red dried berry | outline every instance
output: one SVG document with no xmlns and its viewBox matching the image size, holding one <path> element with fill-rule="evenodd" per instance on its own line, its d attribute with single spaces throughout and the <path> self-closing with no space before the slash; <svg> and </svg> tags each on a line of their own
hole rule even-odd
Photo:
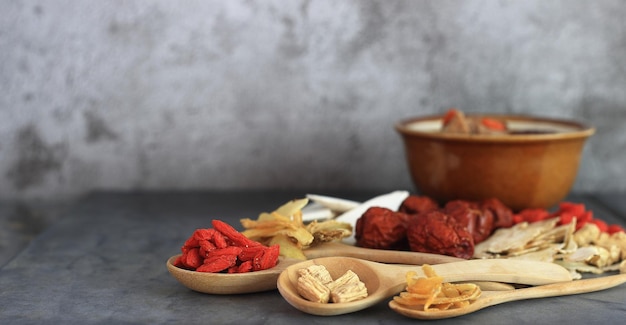
<svg viewBox="0 0 626 325">
<path fill-rule="evenodd" d="M 280 246 L 278 245 L 274 245 L 270 247 L 265 249 L 262 260 L 261 265 L 261 269 L 265 270 L 275 266 L 277 263 L 280 251 Z"/>
<path fill-rule="evenodd" d="M 258 242 L 249 239 L 221 220 L 212 220 L 215 228 L 203 229 L 196 229 L 181 248 L 182 254 L 173 263 L 178 267 L 203 272 L 221 272 L 238 273 L 266 269 L 276 265 L 280 249 L 278 245 L 267 247 Z"/>
<path fill-rule="evenodd" d="M 229 247 L 222 248 L 218 248 L 213 250 L 209 253 L 208 257 L 223 255 L 233 255 L 237 256 L 241 253 L 242 249 L 240 247 L 234 246 L 227 246 Z"/>
<path fill-rule="evenodd" d="M 248 238 L 244 235 L 237 231 L 236 229 L 224 222 L 219 220 L 213 220 L 212 223 L 213 227 L 224 236 L 231 240 L 236 246 L 244 247 L 249 246 L 257 246 L 261 245 L 260 243 L 252 240 Z"/>
<path fill-rule="evenodd" d="M 228 269 L 236 264 L 237 258 L 235 255 L 219 255 L 211 257 L 205 259 L 203 264 L 196 268 L 196 271 L 201 272 L 209 272 L 214 273 L 221 272 Z"/>
<path fill-rule="evenodd" d="M 182 262 L 188 267 L 193 269 L 198 267 L 203 264 L 203 259 L 200 255 L 199 252 L 199 248 L 193 248 L 189 250 L 182 256 Z"/>
<path fill-rule="evenodd" d="M 216 230 L 208 228 L 210 229 L 196 229 L 192 235 L 196 240 L 201 241 L 211 240 Z"/>
<path fill-rule="evenodd" d="M 259 252 L 264 250 L 266 246 L 262 246 L 260 244 L 259 246 L 255 246 L 241 247 L 242 250 L 238 257 L 240 261 L 249 261 L 253 259 Z"/>
<path fill-rule="evenodd" d="M 625 230 L 619 225 L 615 224 L 611 224 L 610 226 L 609 224 L 607 231 L 609 234 L 613 234 L 622 231 L 620 232 L 625 232 Z"/>
<path fill-rule="evenodd" d="M 225 236 L 221 233 L 216 231 L 212 237 L 213 243 L 217 248 L 225 248 L 229 246 L 229 245 L 226 240 Z"/>
</svg>

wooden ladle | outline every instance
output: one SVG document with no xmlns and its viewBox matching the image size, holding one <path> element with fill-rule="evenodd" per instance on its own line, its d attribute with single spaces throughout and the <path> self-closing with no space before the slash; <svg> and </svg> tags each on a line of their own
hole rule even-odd
<svg viewBox="0 0 626 325">
<path fill-rule="evenodd" d="M 544 285 L 534 287 L 505 291 L 483 291 L 478 299 L 466 306 L 458 308 L 445 310 L 432 310 L 426 311 L 409 307 L 399 304 L 395 301 L 390 301 L 389 305 L 391 309 L 407 317 L 426 320 L 450 318 L 472 313 L 487 307 L 503 303 L 520 300 L 577 294 L 603 290 L 617 286 L 626 283 L 626 274 L 619 274 L 617 275 L 607 276 L 589 279 L 579 280 L 569 282 Z"/>
<path fill-rule="evenodd" d="M 325 316 L 345 314 L 364 309 L 384 300 L 404 290 L 406 286 L 406 272 L 410 270 L 417 272 L 418 276 L 424 276 L 420 266 L 395 265 L 378 263 L 354 258 L 340 257 L 328 257 L 310 260 L 289 266 L 278 277 L 277 286 L 280 293 L 286 301 L 294 307 L 306 313 Z M 473 281 L 492 281 L 532 285 L 540 285 L 561 282 L 568 282 L 572 280 L 570 273 L 565 268 L 553 263 L 520 260 L 491 259 L 487 260 L 471 260 L 433 265 L 434 271 L 448 282 Z M 368 291 L 368 297 L 356 301 L 344 303 L 320 303 L 309 301 L 301 297 L 297 291 L 298 270 L 315 264 L 325 266 L 334 280 L 349 270 L 355 272 L 364 283 Z"/>
</svg>

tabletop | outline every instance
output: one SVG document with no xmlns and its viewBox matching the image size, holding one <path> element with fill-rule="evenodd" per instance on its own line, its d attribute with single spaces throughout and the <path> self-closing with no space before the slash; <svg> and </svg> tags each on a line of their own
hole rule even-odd
<svg viewBox="0 0 626 325">
<path fill-rule="evenodd" d="M 304 197 L 308 192 L 296 191 L 234 191 L 230 192 L 95 192 L 83 198 L 61 218 L 34 239 L 20 252 L 0 268 L 0 324 L 30 324 L 34 323 L 73 324 L 130 323 L 139 324 L 183 323 L 188 324 L 284 324 L 296 322 L 315 324 L 344 324 L 349 321 L 364 324 L 413 324 L 420 321 L 404 317 L 392 311 L 385 301 L 363 311 L 337 316 L 316 316 L 303 313 L 289 305 L 276 290 L 259 293 L 234 295 L 211 295 L 194 292 L 181 285 L 168 273 L 165 263 L 170 256 L 178 254 L 183 243 L 196 228 L 210 228 L 212 219 L 220 219 L 242 230 L 239 220 L 243 218 L 256 218 L 260 212 L 269 212 L 291 199 Z M 488 308 L 462 317 L 432 322 L 462 324 L 537 323 L 564 322 L 589 323 L 620 323 L 626 314 L 626 284 L 618 287 L 594 293 L 512 302 Z M 598 194 L 572 194 L 566 200 L 585 204 L 598 217 L 610 223 L 626 224 L 626 193 L 602 193 Z M 315 193 L 360 201 L 385 193 L 373 191 Z"/>
</svg>

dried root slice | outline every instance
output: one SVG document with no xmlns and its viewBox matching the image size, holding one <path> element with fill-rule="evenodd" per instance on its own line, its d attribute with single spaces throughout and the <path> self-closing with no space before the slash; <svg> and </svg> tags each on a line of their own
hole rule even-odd
<svg viewBox="0 0 626 325">
<path fill-rule="evenodd" d="M 332 290 L 330 300 L 334 303 L 349 302 L 358 300 L 367 297 L 368 293 L 365 285 L 359 278 L 357 274 L 350 270 L 327 286 Z"/>
<path fill-rule="evenodd" d="M 309 275 L 318 280 L 322 285 L 326 286 L 334 281 L 333 280 L 330 274 L 327 270 L 323 265 L 312 265 L 306 268 L 298 270 L 299 276 Z"/>
<path fill-rule="evenodd" d="M 302 215 L 302 210 L 309 202 L 308 198 L 292 200 L 284 204 L 271 213 L 264 212 L 260 214 L 256 220 L 248 218 L 239 219 L 245 230 L 241 233 L 248 238 L 269 246 L 276 244 L 280 245 L 280 255 L 286 257 L 304 260 L 306 259 L 303 250 L 315 244 L 323 242 L 338 240 L 348 237 L 352 234 L 352 226 L 348 223 L 331 220 L 322 221 L 322 222 L 315 221 L 305 226 Z"/>
<path fill-rule="evenodd" d="M 367 289 L 365 285 L 353 271 L 349 270 L 336 280 L 333 280 L 326 268 L 322 265 L 314 265 L 298 270 L 298 280 L 297 291 L 302 297 L 310 301 L 322 303 L 326 303 L 330 302 L 337 303 L 355 301 L 367 297 Z"/>
<path fill-rule="evenodd" d="M 313 271 L 308 269 L 299 270 L 299 275 L 298 280 L 297 291 L 301 296 L 310 301 L 322 303 L 327 303 L 330 298 L 330 289 L 326 285 L 321 278 L 325 276 L 320 277 L 316 275 L 317 271 Z M 324 271 L 328 272 L 324 268 Z"/>
<path fill-rule="evenodd" d="M 315 244 L 339 240 L 348 237 L 352 234 L 352 227 L 350 224 L 333 220 L 329 220 L 321 222 L 314 221 L 306 225 L 306 229 L 314 236 L 313 244 Z"/>
</svg>

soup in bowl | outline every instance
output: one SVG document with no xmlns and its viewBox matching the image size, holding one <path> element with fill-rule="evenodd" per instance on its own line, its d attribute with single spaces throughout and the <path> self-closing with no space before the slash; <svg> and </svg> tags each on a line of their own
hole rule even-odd
<svg viewBox="0 0 626 325">
<path fill-rule="evenodd" d="M 411 118 L 398 122 L 395 126 L 396 131 L 401 135 L 404 145 L 406 159 L 412 180 L 420 194 L 429 196 L 442 203 L 456 199 L 477 200 L 497 198 L 515 211 L 527 208 L 550 208 L 566 197 L 575 182 L 585 142 L 595 132 L 594 128 L 575 121 L 516 115 L 476 114 L 462 116 L 468 120 L 487 121 L 494 129 L 483 132 L 464 132 L 467 130 L 446 130 L 450 117 L 447 113 L 442 115 Z"/>
</svg>

